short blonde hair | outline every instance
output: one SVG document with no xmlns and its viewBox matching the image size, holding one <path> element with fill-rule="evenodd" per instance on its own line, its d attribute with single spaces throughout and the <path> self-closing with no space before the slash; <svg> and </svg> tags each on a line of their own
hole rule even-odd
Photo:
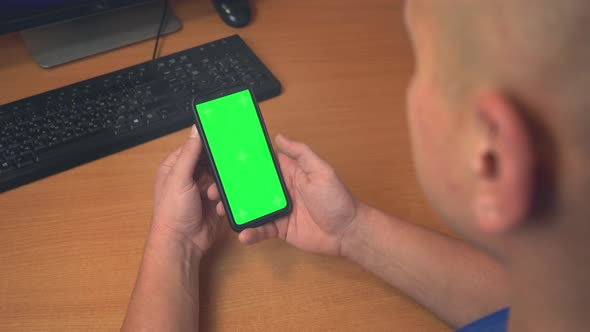
<svg viewBox="0 0 590 332">
<path fill-rule="evenodd" d="M 590 103 L 590 37 L 590 0 L 498 0 L 492 1 L 470 0 L 445 1 L 429 0 L 431 6 L 435 38 L 434 61 L 438 61 L 436 77 L 451 96 L 460 97 L 469 96 L 482 85 L 496 85 L 521 98 L 540 112 L 551 113 L 542 115 L 548 121 L 555 121 L 567 135 L 576 135 L 575 144 L 587 141 L 588 123 L 587 107 Z M 590 144 L 584 143 L 586 149 L 590 148 Z"/>
</svg>

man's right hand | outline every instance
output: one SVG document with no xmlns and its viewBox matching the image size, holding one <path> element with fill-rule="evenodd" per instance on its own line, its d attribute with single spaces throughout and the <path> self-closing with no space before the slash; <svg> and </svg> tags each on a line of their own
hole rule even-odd
<svg viewBox="0 0 590 332">
<path fill-rule="evenodd" d="M 246 229 L 240 233 L 239 240 L 243 243 L 249 245 L 271 238 L 279 237 L 298 248 L 309 252 L 333 255 L 342 255 L 342 238 L 354 231 L 361 206 L 342 183 L 331 166 L 317 156 L 307 145 L 289 140 L 280 134 L 275 141 L 280 151 L 278 157 L 281 169 L 292 200 L 292 211 L 290 215 L 256 228 Z M 216 186 L 212 185 L 207 192 L 210 200 L 219 200 L 219 192 Z M 216 209 L 218 214 L 223 215 L 223 208 L 220 202 Z"/>
</svg>

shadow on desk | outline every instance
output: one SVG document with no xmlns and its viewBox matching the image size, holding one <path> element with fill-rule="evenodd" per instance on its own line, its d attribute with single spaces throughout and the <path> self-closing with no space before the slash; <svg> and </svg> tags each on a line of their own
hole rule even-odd
<svg viewBox="0 0 590 332">
<path fill-rule="evenodd" d="M 14 33 L 4 36 L 0 36 L 0 48 L 3 54 L 0 58 L 0 69 L 4 68 L 13 67 L 24 64 L 29 63 L 34 61 L 20 34 L 18 33 Z"/>
</svg>

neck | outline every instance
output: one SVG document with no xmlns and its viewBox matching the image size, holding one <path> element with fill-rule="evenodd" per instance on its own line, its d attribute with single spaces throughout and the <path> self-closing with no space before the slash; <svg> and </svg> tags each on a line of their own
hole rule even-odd
<svg viewBox="0 0 590 332">
<path fill-rule="evenodd" d="M 528 235 L 529 239 L 519 239 L 516 245 L 510 245 L 508 268 L 513 289 L 512 294 L 510 321 L 510 331 L 533 331 L 537 332 L 554 331 L 567 331 L 571 332 L 588 331 L 590 324 L 590 251 L 587 244 L 589 232 L 567 232 L 554 229 L 553 225 L 551 230 L 535 231 L 541 233 L 545 232 L 547 236 L 540 234 Z"/>
</svg>

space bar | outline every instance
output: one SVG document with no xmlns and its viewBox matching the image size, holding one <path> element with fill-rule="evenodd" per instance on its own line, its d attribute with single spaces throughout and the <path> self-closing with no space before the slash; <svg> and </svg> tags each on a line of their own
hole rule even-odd
<svg viewBox="0 0 590 332">
<path fill-rule="evenodd" d="M 113 136 L 111 130 L 106 130 L 93 133 L 80 137 L 80 140 L 54 146 L 43 152 L 37 154 L 37 159 L 40 161 L 44 161 L 67 155 L 72 155 L 74 156 L 79 153 L 83 153 L 100 146 L 104 145 L 104 142 L 108 142 Z"/>
</svg>

